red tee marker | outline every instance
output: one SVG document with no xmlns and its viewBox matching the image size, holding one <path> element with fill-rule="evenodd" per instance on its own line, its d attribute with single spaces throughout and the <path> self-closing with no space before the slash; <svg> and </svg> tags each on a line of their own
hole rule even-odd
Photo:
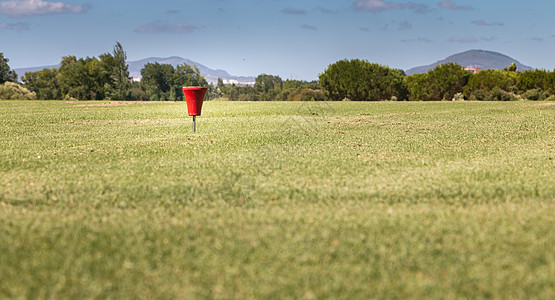
<svg viewBox="0 0 555 300">
<path fill-rule="evenodd" d="M 193 132 L 197 131 L 196 130 L 196 117 L 201 115 L 202 106 L 205 95 L 208 89 L 204 87 L 182 87 L 185 99 L 187 103 L 188 113 L 189 116 L 193 116 Z"/>
</svg>

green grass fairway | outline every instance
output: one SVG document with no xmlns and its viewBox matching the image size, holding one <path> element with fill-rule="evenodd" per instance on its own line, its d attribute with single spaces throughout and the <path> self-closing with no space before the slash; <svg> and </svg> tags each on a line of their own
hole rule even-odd
<svg viewBox="0 0 555 300">
<path fill-rule="evenodd" d="M 185 102 L 120 102 L 0 101 L 0 299 L 547 299 L 555 297 L 555 104 L 542 102 L 437 102 L 433 103 L 287 102 L 206 102 L 194 135 Z"/>
</svg>

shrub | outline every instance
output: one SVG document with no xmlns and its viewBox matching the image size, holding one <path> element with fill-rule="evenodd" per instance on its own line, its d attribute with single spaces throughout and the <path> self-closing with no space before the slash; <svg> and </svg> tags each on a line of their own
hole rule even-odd
<svg viewBox="0 0 555 300">
<path fill-rule="evenodd" d="M 502 88 L 495 87 L 488 95 L 486 100 L 491 101 L 513 101 L 518 100 L 518 99 L 515 94 L 507 92 L 501 89 Z"/>
<path fill-rule="evenodd" d="M 550 96 L 549 92 L 546 91 L 542 91 L 542 90 L 538 88 L 539 89 L 531 89 L 522 94 L 522 97 L 528 100 L 537 100 L 541 101 L 546 99 L 550 97 Z"/>
<path fill-rule="evenodd" d="M 487 95 L 484 90 L 480 89 L 473 92 L 470 97 L 470 100 L 475 100 L 482 101 L 486 100 L 487 96 Z"/>
<path fill-rule="evenodd" d="M 456 101 L 461 101 L 465 100 L 464 97 L 463 93 L 456 93 L 453 97 L 453 99 L 451 100 Z"/>
<path fill-rule="evenodd" d="M 36 99 L 36 94 L 33 92 L 31 92 L 17 83 L 11 82 L 6 82 L 0 85 L 0 99 L 7 100 L 32 100 Z"/>
<path fill-rule="evenodd" d="M 484 70 L 475 75 L 471 76 L 466 87 L 465 86 L 464 92 L 467 97 L 471 97 L 472 93 L 482 89 L 485 93 L 489 93 L 493 91 L 496 87 L 504 91 L 508 92 L 512 92 L 516 93 L 518 90 L 516 86 L 517 82 L 517 73 L 507 71 L 503 71 L 491 69 L 487 69 L 489 70 Z"/>
<path fill-rule="evenodd" d="M 325 101 L 326 99 L 321 90 L 315 90 L 307 88 L 301 88 L 293 90 L 287 95 L 287 100 L 290 101 Z"/>
</svg>

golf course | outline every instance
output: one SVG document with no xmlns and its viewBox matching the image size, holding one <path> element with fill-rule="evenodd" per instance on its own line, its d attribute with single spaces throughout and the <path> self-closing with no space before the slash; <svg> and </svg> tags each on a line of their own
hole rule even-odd
<svg viewBox="0 0 555 300">
<path fill-rule="evenodd" d="M 543 101 L 509 101 L 359 102 L 355 101 L 269 102 L 206 101 L 193 133 L 185 102 L 65 101 L 5 101 L 0 101 L 0 299 L 554 299 L 555 288 L 555 103 Z"/>
</svg>

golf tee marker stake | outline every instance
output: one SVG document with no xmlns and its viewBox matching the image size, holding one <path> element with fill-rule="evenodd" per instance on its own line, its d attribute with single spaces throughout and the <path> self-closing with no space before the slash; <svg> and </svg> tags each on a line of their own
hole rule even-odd
<svg viewBox="0 0 555 300">
<path fill-rule="evenodd" d="M 196 115 L 193 115 L 193 133 L 197 132 L 196 131 Z"/>
<path fill-rule="evenodd" d="M 200 116 L 202 108 L 203 101 L 207 91 L 207 88 L 203 87 L 182 87 L 183 91 L 186 102 L 187 103 L 188 113 L 189 116 L 193 116 L 193 132 L 196 132 L 196 116 Z"/>
</svg>

